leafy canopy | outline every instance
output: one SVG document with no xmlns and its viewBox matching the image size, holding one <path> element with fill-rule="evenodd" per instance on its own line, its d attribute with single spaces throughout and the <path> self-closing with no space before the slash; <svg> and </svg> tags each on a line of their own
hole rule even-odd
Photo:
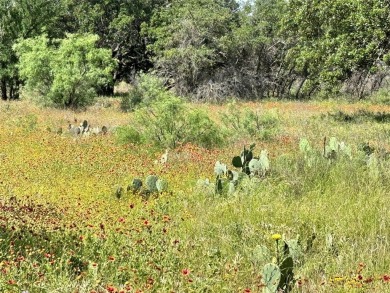
<svg viewBox="0 0 390 293">
<path fill-rule="evenodd" d="M 13 47 L 19 58 L 19 66 L 20 76 L 26 80 L 25 86 L 28 91 L 36 93 L 41 100 L 48 104 L 52 104 L 56 106 L 71 107 L 85 106 L 91 103 L 96 94 L 96 88 L 110 82 L 116 63 L 111 57 L 110 50 L 99 48 L 95 46 L 99 36 L 88 34 L 68 34 L 65 39 L 49 41 L 48 37 L 44 35 L 34 38 L 22 40 Z"/>
</svg>

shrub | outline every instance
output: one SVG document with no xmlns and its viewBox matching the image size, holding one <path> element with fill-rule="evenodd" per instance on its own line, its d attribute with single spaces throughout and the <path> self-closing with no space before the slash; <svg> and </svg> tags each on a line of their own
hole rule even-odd
<svg viewBox="0 0 390 293">
<path fill-rule="evenodd" d="M 117 135 L 119 142 L 125 142 L 144 141 L 162 147 L 167 147 L 174 148 L 181 143 L 193 143 L 203 147 L 213 147 L 222 143 L 224 138 L 224 135 L 213 121 L 201 110 L 192 108 L 184 103 L 184 101 L 163 88 L 162 85 L 154 82 L 150 83 L 151 87 L 147 89 L 147 84 L 142 82 L 139 85 L 138 89 L 144 93 L 138 108 L 135 112 L 135 120 L 132 126 L 121 128 Z M 151 79 L 153 82 L 157 79 Z"/>
<path fill-rule="evenodd" d="M 142 142 L 142 138 L 140 132 L 138 131 L 133 127 L 129 125 L 125 125 L 127 126 L 122 126 L 117 128 L 115 132 L 117 140 L 119 143 L 124 144 L 129 143 L 138 144 Z"/>
<path fill-rule="evenodd" d="M 187 119 L 187 124 L 186 138 L 187 142 L 192 142 L 204 147 L 209 147 L 216 146 L 222 144 L 224 136 L 220 129 L 208 116 L 205 112 L 198 109 L 194 109 L 188 112 Z"/>
<path fill-rule="evenodd" d="M 145 106 L 149 105 L 155 101 L 165 99 L 174 95 L 166 89 L 162 80 L 157 77 L 150 74 L 141 73 L 137 76 L 135 84 L 128 94 L 122 97 L 121 104 L 121 110 L 126 112 L 135 110 L 139 106 Z"/>
<path fill-rule="evenodd" d="M 98 36 L 89 34 L 80 35 L 72 34 L 68 34 L 66 39 L 49 41 L 46 35 L 20 41 L 14 48 L 19 58 L 19 65 L 20 75 L 25 81 L 25 88 L 29 91 L 37 94 L 36 101 L 40 100 L 49 105 L 74 108 L 91 104 L 96 94 L 96 89 L 110 82 L 115 63 L 111 56 L 110 50 L 94 47 L 98 40 Z"/>
<path fill-rule="evenodd" d="M 225 126 L 238 136 L 249 136 L 253 138 L 265 140 L 269 140 L 273 138 L 279 131 L 279 126 L 280 122 L 279 117 L 277 112 L 272 110 L 268 111 L 261 112 L 257 110 L 255 111 L 247 108 L 243 109 L 239 109 L 241 107 L 234 102 L 229 105 L 227 112 L 221 114 L 221 119 Z"/>
</svg>

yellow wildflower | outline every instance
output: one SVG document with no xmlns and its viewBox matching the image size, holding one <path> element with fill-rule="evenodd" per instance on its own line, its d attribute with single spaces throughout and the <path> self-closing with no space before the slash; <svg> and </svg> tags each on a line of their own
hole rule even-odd
<svg viewBox="0 0 390 293">
<path fill-rule="evenodd" d="M 283 237 L 279 234 L 273 234 L 272 236 L 272 240 L 273 239 L 277 241 L 281 239 Z"/>
<path fill-rule="evenodd" d="M 334 280 L 336 282 L 341 282 L 345 280 L 345 278 L 343 277 L 334 277 L 333 281 Z"/>
</svg>

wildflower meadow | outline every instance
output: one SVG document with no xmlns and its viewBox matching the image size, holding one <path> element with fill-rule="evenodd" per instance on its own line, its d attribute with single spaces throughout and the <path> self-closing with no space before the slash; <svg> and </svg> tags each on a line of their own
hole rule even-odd
<svg viewBox="0 0 390 293">
<path fill-rule="evenodd" d="M 228 105 L 202 104 L 195 106 L 215 124 L 220 138 L 205 146 L 194 139 L 203 133 L 173 132 L 165 138 L 168 143 L 177 134 L 174 145 L 158 145 L 142 135 L 154 128 L 142 129 L 138 140 L 132 141 L 134 132 L 124 140 L 120 127 L 136 125 L 138 112 L 121 112 L 119 99 L 114 98 L 79 111 L 38 107 L 25 101 L 1 101 L 0 110 L 0 292 L 244 292 L 390 292 L 390 208 L 389 204 L 390 176 L 390 126 L 387 119 L 390 107 L 367 102 L 317 101 L 306 102 L 276 101 L 252 102 Z M 106 127 L 107 131 L 85 135 L 70 131 L 72 125 L 80 125 L 85 119 L 92 128 Z M 192 124 L 205 116 L 194 116 Z"/>
</svg>

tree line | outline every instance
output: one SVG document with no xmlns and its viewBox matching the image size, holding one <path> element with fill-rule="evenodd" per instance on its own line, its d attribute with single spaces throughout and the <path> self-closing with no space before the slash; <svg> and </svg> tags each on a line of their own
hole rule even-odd
<svg viewBox="0 0 390 293">
<path fill-rule="evenodd" d="M 29 87 L 42 94 L 58 100 L 65 106 L 71 106 L 84 97 L 84 93 L 109 95 L 113 94 L 114 85 L 120 81 L 134 82 L 140 72 L 149 72 L 163 79 L 165 86 L 182 96 L 197 100 L 218 101 L 231 97 L 254 99 L 266 97 L 308 99 L 319 94 L 336 94 L 345 93 L 360 98 L 380 88 L 388 75 L 390 60 L 390 2 L 385 0 L 258 0 L 245 2 L 232 0 L 5 0 L 0 0 L 0 95 L 3 100 L 18 98 L 22 86 Z M 81 92 L 75 85 L 84 84 Z M 94 90 L 90 91 L 89 84 L 94 84 Z"/>
</svg>

